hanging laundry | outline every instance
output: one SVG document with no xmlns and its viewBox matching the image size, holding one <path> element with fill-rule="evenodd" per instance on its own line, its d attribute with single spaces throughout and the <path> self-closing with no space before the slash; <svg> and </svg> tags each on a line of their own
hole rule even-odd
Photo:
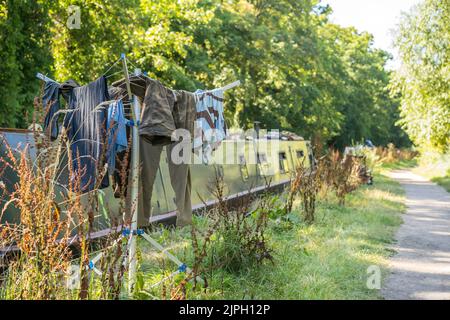
<svg viewBox="0 0 450 320">
<path fill-rule="evenodd" d="M 175 125 L 177 129 L 184 129 L 188 131 L 193 140 L 195 126 L 196 112 L 196 104 L 195 95 L 190 92 L 182 90 L 172 90 L 175 96 L 175 102 L 173 110 L 173 114 Z"/>
<path fill-rule="evenodd" d="M 135 76 L 130 76 L 130 83 L 131 92 L 143 101 L 143 109 L 141 115 L 141 121 L 139 129 L 140 139 L 140 159 L 142 164 L 139 194 L 139 201 L 138 226 L 146 226 L 152 213 L 151 202 L 154 183 L 159 167 L 163 146 L 166 146 L 171 184 L 174 191 L 177 208 L 177 225 L 182 226 L 190 224 L 192 219 L 191 192 L 191 182 L 189 164 L 175 164 L 171 156 L 172 150 L 179 142 L 175 141 L 174 130 L 179 129 L 186 129 L 193 137 L 196 112 L 195 94 L 181 90 L 172 90 L 163 86 L 160 82 L 147 78 Z M 125 89 L 125 80 L 120 80 L 112 85 Z"/>
<path fill-rule="evenodd" d="M 178 143 L 174 143 L 164 147 L 160 145 L 152 145 L 145 139 L 141 137 L 139 140 L 140 146 L 140 159 L 142 166 L 139 182 L 138 203 L 138 225 L 141 227 L 149 225 L 149 220 L 152 215 L 152 199 L 154 183 L 160 168 L 160 159 L 165 147 L 168 161 L 168 166 L 170 178 L 170 182 L 175 194 L 175 201 L 177 209 L 177 226 L 181 227 L 192 224 L 191 184 L 191 177 L 189 164 L 176 164 L 172 161 L 171 154 L 173 149 Z M 127 203 L 128 207 L 132 206 L 131 201 L 131 197 L 127 196 Z M 130 184 L 132 178 L 128 178 Z"/>
<path fill-rule="evenodd" d="M 167 145 L 173 143 L 173 132 L 177 129 L 187 129 L 193 136 L 196 110 L 195 109 L 195 99 L 194 94 L 186 91 L 178 91 L 167 88 L 158 81 L 145 77 L 135 76 L 131 76 L 130 79 L 131 92 L 143 101 L 143 109 L 141 113 L 141 122 L 139 128 L 139 135 L 154 145 Z M 126 86 L 124 79 L 113 83 L 113 86 L 119 87 L 125 90 Z"/>
<path fill-rule="evenodd" d="M 224 92 L 220 89 L 214 89 L 216 90 L 208 91 L 198 90 L 195 92 L 196 98 L 196 116 L 193 149 L 196 153 L 202 148 L 203 162 L 209 163 L 212 152 L 216 150 L 220 145 L 222 141 L 226 138 L 226 125 L 223 113 Z"/>
<path fill-rule="evenodd" d="M 57 122 L 57 117 L 55 117 L 55 113 L 60 109 L 60 84 L 54 81 L 47 81 L 45 84 L 44 90 L 42 98 L 43 107 L 46 113 L 44 121 L 44 131 L 47 132 L 52 139 L 56 139 L 59 133 L 59 128 Z"/>
<path fill-rule="evenodd" d="M 122 100 L 113 102 L 109 105 L 107 113 L 107 124 L 106 124 L 108 140 L 107 155 L 108 171 L 111 176 L 115 173 L 116 163 L 116 158 L 117 154 L 126 150 L 128 146 L 127 131 L 126 126 L 132 125 L 129 120 L 125 118 L 124 108 Z"/>
<path fill-rule="evenodd" d="M 129 175 L 131 159 L 130 158 L 131 153 L 126 148 L 121 151 L 117 151 L 114 161 L 114 165 L 112 163 L 108 163 L 109 171 L 111 180 L 110 183 L 114 192 L 114 198 L 120 198 L 127 197 L 127 190 Z M 109 86 L 108 89 L 109 97 L 113 100 L 122 100 L 124 118 L 125 116 L 127 122 L 126 129 L 125 135 L 126 133 L 127 145 L 131 134 L 131 121 L 127 120 L 132 117 L 130 105 L 123 102 L 128 100 L 127 94 L 125 89 L 119 87 Z M 111 167 L 114 166 L 113 173 L 111 175 Z"/>
<path fill-rule="evenodd" d="M 51 80 L 46 82 L 45 85 L 42 98 L 43 107 L 46 113 L 44 121 L 44 130 L 52 139 L 56 139 L 59 135 L 59 131 L 58 118 L 55 114 L 61 109 L 60 95 L 62 94 L 64 98 L 68 101 L 70 94 L 72 89 L 79 86 L 75 81 L 70 79 L 62 84 L 56 82 Z"/>
<path fill-rule="evenodd" d="M 108 187 L 109 183 L 108 175 L 102 173 L 106 157 L 105 152 L 107 112 L 107 108 L 96 108 L 101 104 L 109 100 L 106 78 L 102 77 L 84 86 L 75 88 L 70 92 L 68 108 L 71 112 L 67 114 L 64 119 L 64 126 L 67 130 L 68 138 L 71 144 L 73 174 L 72 179 L 79 174 L 81 177 L 80 191 L 85 192 L 90 191 L 97 187 L 102 188 Z M 97 181 L 97 178 L 103 175 L 102 181 Z"/>
</svg>

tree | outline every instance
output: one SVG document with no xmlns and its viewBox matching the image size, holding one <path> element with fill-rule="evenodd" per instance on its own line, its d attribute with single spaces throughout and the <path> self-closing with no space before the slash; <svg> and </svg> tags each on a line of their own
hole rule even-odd
<svg viewBox="0 0 450 320">
<path fill-rule="evenodd" d="M 23 110 L 29 108 L 40 84 L 33 76 L 36 71 L 51 71 L 50 76 L 61 82 L 70 78 L 84 84 L 104 74 L 108 68 L 123 52 L 152 77 L 173 88 L 190 90 L 219 87 L 239 78 L 243 84 L 227 95 L 226 116 L 229 126 L 249 128 L 256 119 L 267 128 L 293 131 L 310 140 L 319 135 L 324 142 L 329 142 L 341 147 L 368 137 L 378 144 L 399 141 L 398 129 L 393 125 L 398 119 L 398 97 L 391 97 L 386 89 L 391 76 L 383 67 L 389 56 L 384 52 L 373 48 L 371 35 L 349 28 L 343 28 L 329 22 L 331 7 L 320 5 L 319 0 L 134 0 L 98 1 L 92 0 L 10 1 L 1 6 L 1 54 L 5 62 L 0 68 L 3 85 L 0 89 L 0 97 L 5 105 L 1 125 L 26 126 Z M 81 28 L 67 28 L 70 5 L 80 8 Z M 122 75 L 117 67 L 109 73 L 117 73 L 110 81 Z"/>
<path fill-rule="evenodd" d="M 33 98 L 39 91 L 40 84 L 34 80 L 37 71 L 44 72 L 49 69 L 51 58 L 48 45 L 47 22 L 48 24 L 47 8 L 41 1 L 31 0 L 25 0 L 17 1 L 10 0 L 0 3 L 0 58 L 2 62 L 0 66 L 0 99 L 1 103 L 0 116 L 0 126 L 19 127 L 25 126 L 30 115 L 33 108 Z"/>
<path fill-rule="evenodd" d="M 450 31 L 448 27 L 450 23 L 450 5 L 449 1 L 433 0 L 426 0 L 404 16 L 397 33 L 396 45 L 401 55 L 402 65 L 392 84 L 393 94 L 401 94 L 401 118 L 400 123 L 409 135 L 415 144 L 424 149 L 429 147 L 442 152 L 448 149 L 450 142 L 450 71 L 449 67 L 450 49 Z"/>
</svg>

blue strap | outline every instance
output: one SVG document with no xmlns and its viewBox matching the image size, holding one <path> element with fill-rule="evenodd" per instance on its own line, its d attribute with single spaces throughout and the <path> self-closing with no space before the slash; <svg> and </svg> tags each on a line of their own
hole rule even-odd
<svg viewBox="0 0 450 320">
<path fill-rule="evenodd" d="M 183 263 L 183 264 L 179 266 L 178 271 L 182 272 L 182 273 L 186 272 L 187 268 L 186 264 Z"/>
<path fill-rule="evenodd" d="M 131 127 L 135 126 L 134 120 L 127 120 L 126 125 Z M 140 125 L 140 121 L 138 119 L 137 124 L 138 127 Z"/>
<path fill-rule="evenodd" d="M 142 229 L 138 229 L 134 231 L 133 234 L 136 235 L 143 235 L 144 234 L 144 230 Z"/>
<path fill-rule="evenodd" d="M 90 261 L 89 262 L 88 266 L 90 270 L 93 270 L 94 268 L 94 264 L 92 260 Z"/>
<path fill-rule="evenodd" d="M 142 229 L 138 229 L 133 231 L 133 235 L 142 235 L 144 234 L 144 230 Z M 125 236 L 129 236 L 131 233 L 130 229 L 125 229 L 122 231 L 122 235 Z"/>
</svg>

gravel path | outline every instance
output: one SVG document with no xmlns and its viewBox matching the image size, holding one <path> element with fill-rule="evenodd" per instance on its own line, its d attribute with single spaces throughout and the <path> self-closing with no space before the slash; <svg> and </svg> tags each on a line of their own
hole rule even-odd
<svg viewBox="0 0 450 320">
<path fill-rule="evenodd" d="M 403 217 L 404 223 L 400 228 L 396 236 L 396 244 L 391 248 L 398 253 L 390 260 L 391 275 L 387 279 L 382 290 L 382 294 L 385 299 L 412 299 L 416 300 L 423 299 L 450 299 L 450 194 L 439 186 L 423 178 L 408 171 L 393 171 L 390 176 L 402 184 L 406 192 L 407 213 Z"/>
</svg>

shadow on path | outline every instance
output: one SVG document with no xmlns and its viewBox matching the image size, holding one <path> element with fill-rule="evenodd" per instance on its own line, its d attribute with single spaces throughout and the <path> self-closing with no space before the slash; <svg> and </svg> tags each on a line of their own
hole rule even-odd
<svg viewBox="0 0 450 320">
<path fill-rule="evenodd" d="M 406 193 L 406 200 L 407 212 L 403 217 L 404 223 L 400 228 L 396 236 L 396 244 L 391 248 L 398 253 L 390 261 L 391 274 L 387 279 L 382 290 L 382 294 L 385 299 L 450 299 L 450 194 L 439 186 L 411 172 L 402 170 L 390 172 L 390 177 L 401 183 Z"/>
</svg>

